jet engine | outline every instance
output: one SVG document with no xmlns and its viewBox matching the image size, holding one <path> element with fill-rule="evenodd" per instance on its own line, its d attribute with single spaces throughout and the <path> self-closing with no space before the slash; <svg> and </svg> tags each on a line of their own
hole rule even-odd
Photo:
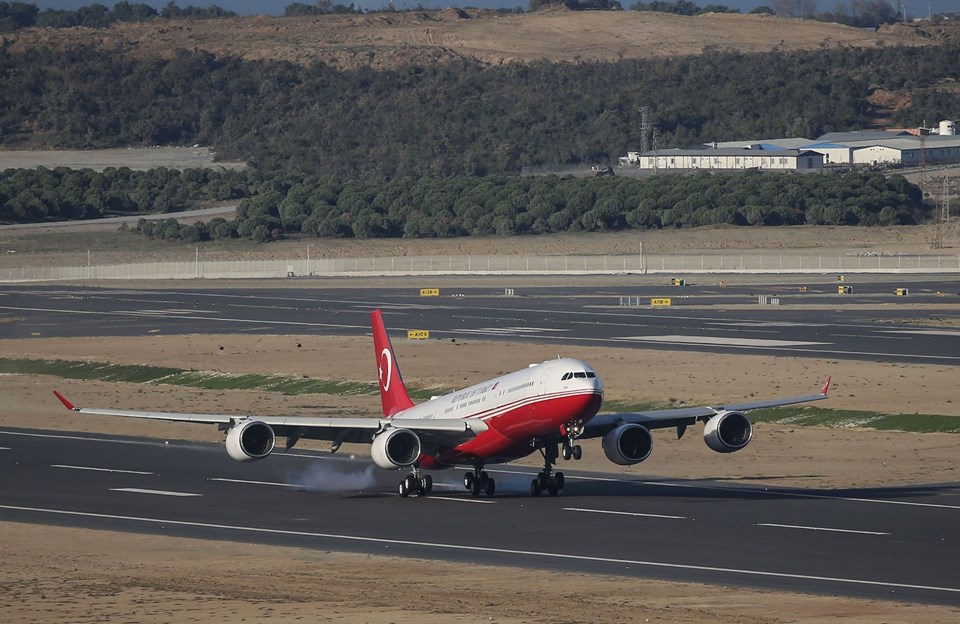
<svg viewBox="0 0 960 624">
<path fill-rule="evenodd" d="M 737 451 L 745 447 L 751 441 L 753 431 L 752 424 L 748 417 L 740 412 L 721 411 L 707 421 L 704 430 L 704 438 L 708 447 L 717 452 L 724 453 L 729 453 Z"/>
<path fill-rule="evenodd" d="M 375 437 L 371 446 L 371 455 L 375 464 L 381 468 L 392 469 L 407 467 L 416 462 L 421 453 L 421 445 L 419 437 L 413 431 L 406 429 L 389 429 Z"/>
<path fill-rule="evenodd" d="M 602 440 L 602 447 L 607 458 L 613 463 L 625 466 L 637 464 L 648 458 L 652 450 L 653 439 L 649 430 L 640 424 L 623 424 L 605 434 Z"/>
<path fill-rule="evenodd" d="M 226 438 L 226 449 L 229 456 L 236 461 L 247 462 L 262 459 L 273 451 L 276 439 L 273 429 L 267 424 L 261 421 L 245 420 L 230 428 Z"/>
</svg>

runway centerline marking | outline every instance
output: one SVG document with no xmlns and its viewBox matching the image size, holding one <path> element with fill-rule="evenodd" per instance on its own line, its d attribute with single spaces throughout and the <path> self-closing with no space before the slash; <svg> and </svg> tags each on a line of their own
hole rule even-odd
<svg viewBox="0 0 960 624">
<path fill-rule="evenodd" d="M 169 491 L 137 488 L 110 488 L 110 491 L 129 493 L 134 493 L 165 496 L 180 497 L 199 497 L 203 494 L 194 493 Z"/>
<path fill-rule="evenodd" d="M 607 510 L 580 508 L 563 508 L 564 511 L 592 513 L 627 516 L 642 517 L 666 519 L 687 519 L 687 517 L 683 516 L 656 514 Z"/>
<path fill-rule="evenodd" d="M 154 472 L 130 470 L 93 467 L 69 465 L 54 464 L 50 466 L 55 468 L 91 471 L 126 474 L 145 475 L 153 475 Z"/>
<path fill-rule="evenodd" d="M 880 536 L 891 535 L 887 532 L 882 532 L 844 529 L 834 528 L 793 525 L 770 523 L 758 523 L 754 526 L 792 529 L 829 532 L 833 532 L 868 535 Z"/>
<path fill-rule="evenodd" d="M 231 483 L 259 485 L 279 487 L 298 488 L 306 490 L 311 489 L 306 485 L 275 482 L 270 482 L 250 480 L 246 480 L 223 478 L 208 478 L 207 481 L 213 481 Z"/>
<path fill-rule="evenodd" d="M 0 505 L 0 509 L 15 511 L 77 517 L 96 518 L 106 520 L 117 520 L 154 525 L 178 526 L 269 535 L 281 535 L 336 540 L 358 543 L 379 544 L 434 548 L 440 550 L 511 555 L 549 560 L 584 561 L 630 566 L 629 565 L 663 569 L 677 569 L 760 577 L 815 581 L 820 582 L 901 589 L 911 589 L 956 594 L 960 594 L 960 588 L 911 584 L 865 579 L 856 579 L 770 571 L 652 561 L 622 559 L 554 552 L 535 551 L 422 541 L 392 539 L 353 535 L 311 532 L 238 525 L 229 525 L 169 519 L 83 512 L 66 510 L 5 505 Z"/>
</svg>

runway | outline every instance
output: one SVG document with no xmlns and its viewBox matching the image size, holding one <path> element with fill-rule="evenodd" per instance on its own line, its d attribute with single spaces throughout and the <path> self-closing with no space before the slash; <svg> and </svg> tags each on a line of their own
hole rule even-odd
<svg viewBox="0 0 960 624">
<path fill-rule="evenodd" d="M 407 330 L 429 330 L 431 338 L 459 340 L 482 339 L 646 349 L 689 350 L 728 353 L 927 363 L 960 364 L 960 295 L 960 285 L 948 278 L 913 282 L 910 297 L 894 297 L 891 281 L 858 282 L 853 295 L 838 295 L 836 284 L 821 275 L 819 283 L 811 283 L 801 292 L 797 284 L 754 285 L 719 288 L 715 285 L 607 287 L 529 287 L 512 296 L 491 287 L 445 289 L 440 298 L 422 298 L 414 288 L 283 288 L 146 290 L 60 286 L 0 286 L 0 334 L 6 338 L 212 333 L 220 334 L 361 335 L 369 332 L 369 311 L 382 307 L 389 331 L 403 337 Z M 648 304 L 650 298 L 670 296 L 673 306 L 661 309 L 620 305 L 621 297 L 633 297 Z M 782 306 L 755 306 L 760 294 L 782 297 Z M 955 323 L 956 327 L 923 325 L 931 316 Z"/>
<path fill-rule="evenodd" d="M 954 529 L 960 517 L 960 484 L 866 490 L 826 491 L 754 487 L 715 481 L 670 481 L 645 479 L 639 466 L 632 476 L 567 472 L 569 485 L 561 496 L 532 498 L 524 493 L 534 470 L 512 467 L 491 467 L 499 485 L 496 498 L 471 498 L 459 485 L 462 471 L 434 473 L 438 481 L 432 497 L 401 499 L 393 493 L 400 473 L 372 471 L 363 457 L 353 461 L 324 453 L 296 451 L 251 464 L 234 463 L 218 445 L 4 428 L 0 433 L 0 469 L 5 475 L 0 520 L 226 540 L 507 565 L 709 583 L 717 586 L 737 585 L 953 605 L 960 605 L 960 542 Z"/>
</svg>

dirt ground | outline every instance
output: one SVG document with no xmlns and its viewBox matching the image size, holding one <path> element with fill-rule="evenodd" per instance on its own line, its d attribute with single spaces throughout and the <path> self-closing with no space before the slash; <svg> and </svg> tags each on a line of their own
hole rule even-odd
<svg viewBox="0 0 960 624">
<path fill-rule="evenodd" d="M 611 577 L 471 566 L 471 585 L 485 590 L 464 593 L 462 565 L 316 551 L 4 523 L 0 532 L 0 606 L 6 623 L 114 621 L 155 622 L 300 621 L 393 623 L 479 621 L 513 622 L 834 623 L 899 622 L 912 624 L 957 622 L 960 610 L 944 607 L 822 597 Z M 743 356 L 731 363 L 729 356 L 619 349 L 577 348 L 577 356 L 592 362 L 606 383 L 608 398 L 625 400 L 670 399 L 698 402 L 810 392 L 829 374 L 834 374 L 831 407 L 960 414 L 960 404 L 951 401 L 955 371 L 948 367 Z M 917 434 L 760 425 L 754 443 L 740 454 L 720 455 L 709 451 L 695 431 L 678 442 L 672 432 L 657 432 L 655 453 L 648 462 L 624 472 L 649 478 L 715 477 L 785 486 L 849 488 L 958 480 L 955 463 L 958 436 L 946 434 Z M 211 391 L 163 386 L 61 380 L 48 377 L 0 375 L 1 425 L 205 440 L 221 439 L 214 428 L 81 416 L 64 411 L 49 391 L 57 388 L 78 404 L 146 409 L 262 413 L 377 415 L 377 396 L 294 396 L 252 391 Z M 48 357 L 189 367 L 234 372 L 274 372 L 356 380 L 371 380 L 375 366 L 367 338 L 232 336 L 156 336 L 131 338 L 6 340 L 0 343 L 0 357 Z M 466 341 L 396 342 L 406 382 L 447 387 L 465 384 L 557 355 L 557 347 Z M 609 471 L 615 469 L 592 442 L 578 468 Z"/>
<path fill-rule="evenodd" d="M 391 14 L 322 16 L 312 18 L 250 17 L 216 20 L 155 21 L 118 24 L 106 29 L 26 29 L 0 37 L 0 43 L 6 38 L 11 51 L 24 52 L 38 45 L 64 46 L 91 43 L 110 50 L 123 49 L 130 55 L 171 57 L 178 49 L 209 51 L 219 56 L 232 55 L 247 59 L 279 59 L 305 64 L 319 61 L 345 69 L 365 66 L 388 68 L 411 62 L 428 63 L 461 58 L 477 59 L 490 64 L 544 60 L 571 62 L 696 55 L 710 49 L 755 52 L 892 45 L 928 45 L 945 34 L 907 26 L 883 27 L 877 32 L 829 23 L 757 15 L 713 14 L 691 17 L 649 12 L 623 11 L 571 11 L 556 9 L 519 15 L 501 15 L 493 11 L 448 9 Z"/>
</svg>

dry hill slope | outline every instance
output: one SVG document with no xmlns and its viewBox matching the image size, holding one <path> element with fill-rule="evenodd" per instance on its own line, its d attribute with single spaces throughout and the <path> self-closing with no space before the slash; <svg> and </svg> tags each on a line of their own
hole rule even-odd
<svg viewBox="0 0 960 624">
<path fill-rule="evenodd" d="M 841 46 L 922 45 L 932 41 L 910 27 L 886 28 L 876 32 L 834 24 L 755 15 L 717 14 L 689 17 L 659 13 L 628 11 L 570 12 L 562 9 L 519 15 L 502 15 L 489 11 L 448 9 L 441 11 L 361 15 L 335 15 L 309 18 L 249 17 L 218 20 L 167 21 L 119 24 L 107 29 L 29 29 L 7 36 L 12 50 L 22 52 L 41 44 L 61 46 L 92 43 L 110 49 L 127 48 L 129 52 L 149 56 L 170 56 L 178 49 L 203 49 L 218 55 L 233 55 L 248 59 L 281 59 L 299 63 L 321 61 L 343 68 L 366 66 L 385 68 L 404 63 L 473 58 L 492 64 L 505 62 L 614 60 L 702 54 L 707 48 L 748 52 L 807 49 Z"/>
</svg>

